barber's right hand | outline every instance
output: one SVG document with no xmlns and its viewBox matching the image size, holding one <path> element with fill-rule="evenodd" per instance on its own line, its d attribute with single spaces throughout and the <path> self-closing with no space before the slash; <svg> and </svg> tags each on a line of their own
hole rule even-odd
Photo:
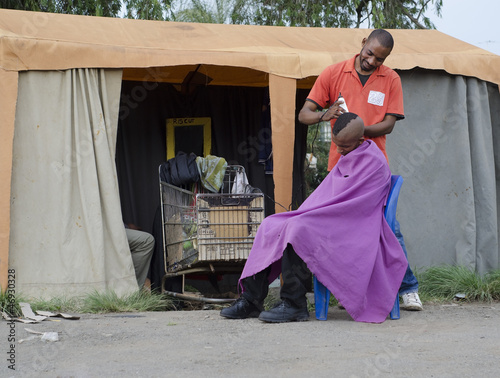
<svg viewBox="0 0 500 378">
<path fill-rule="evenodd" d="M 340 100 L 338 100 L 332 105 L 330 107 L 327 111 L 323 117 L 323 120 L 326 121 L 333 119 L 337 119 L 340 115 L 344 113 L 346 111 L 339 105 L 344 103 L 344 101 Z"/>
</svg>

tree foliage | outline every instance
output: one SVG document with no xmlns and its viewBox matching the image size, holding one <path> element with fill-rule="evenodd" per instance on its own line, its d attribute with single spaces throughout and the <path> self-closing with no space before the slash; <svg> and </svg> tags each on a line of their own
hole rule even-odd
<svg viewBox="0 0 500 378">
<path fill-rule="evenodd" d="M 441 16 L 442 0 L 412 0 L 408 1 L 400 0 L 387 0 L 383 1 L 357 1 L 359 4 L 356 9 L 356 13 L 358 16 L 358 20 L 366 18 L 371 22 L 370 26 L 375 28 L 400 29 L 425 29 L 434 28 L 433 24 L 428 17 L 424 14 L 430 5 L 434 5 L 435 11 L 437 15 Z M 355 27 L 360 27 L 358 22 Z"/>
<path fill-rule="evenodd" d="M 432 4 L 437 15 L 441 15 L 442 0 L 248 0 L 252 3 L 254 11 L 250 16 L 232 19 L 233 23 L 244 23 L 264 25 L 300 26 L 319 27 L 347 27 L 402 28 L 406 29 L 417 28 L 433 28 L 434 26 L 425 13 Z"/>
<path fill-rule="evenodd" d="M 172 10 L 172 3 L 176 0 L 122 0 L 126 7 L 126 13 L 125 17 L 128 18 L 150 20 L 172 20 L 174 17 Z"/>
<path fill-rule="evenodd" d="M 23 10 L 37 11 L 54 13 L 73 14 L 112 17 L 118 17 L 121 7 L 121 0 L 0 0 L 0 8 Z"/>
<path fill-rule="evenodd" d="M 434 28 L 432 22 L 424 14 L 432 5 L 437 15 L 441 14 L 442 0 L 245 0 L 215 0 L 209 1 L 191 0 L 180 3 L 180 9 L 174 16 L 175 20 L 194 22 L 247 24 L 283 26 L 324 27 L 339 27 L 402 28 L 406 29 L 417 28 Z"/>
<path fill-rule="evenodd" d="M 128 18 L 155 20 L 168 20 L 172 18 L 172 2 L 176 0 L 0 0 L 0 8 L 58 13 L 69 14 L 86 15 L 110 17 L 117 17 L 124 16 Z M 125 5 L 125 15 L 122 14 L 122 5 Z"/>
<path fill-rule="evenodd" d="M 254 11 L 249 18 L 243 19 L 233 19 L 233 23 L 246 23 L 262 25 L 287 26 L 337 27 L 344 27 L 348 26 L 350 17 L 348 6 L 349 1 L 341 0 L 306 0 L 302 1 L 294 0 L 250 0 L 253 4 Z"/>
<path fill-rule="evenodd" d="M 436 14 L 440 17 L 443 0 L 0 0 L 0 8 L 60 13 L 116 17 L 123 16 L 129 18 L 155 20 L 172 20 L 190 22 L 246 24 L 284 26 L 327 27 L 338 27 L 401 28 L 405 29 L 418 28 L 434 28 L 433 24 L 425 14 L 432 5 Z M 125 14 L 121 11 L 124 5 Z"/>
<path fill-rule="evenodd" d="M 196 0 L 192 0 L 180 4 L 180 9 L 174 13 L 173 19 L 177 21 L 188 22 L 213 23 L 235 23 L 231 20 L 236 19 L 246 20 L 251 18 L 249 11 L 249 2 L 246 0 L 214 0 L 210 1 Z"/>
</svg>

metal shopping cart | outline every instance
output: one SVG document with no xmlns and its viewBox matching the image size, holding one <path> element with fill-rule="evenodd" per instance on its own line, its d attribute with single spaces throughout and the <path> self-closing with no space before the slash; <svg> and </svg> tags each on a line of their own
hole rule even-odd
<svg viewBox="0 0 500 378">
<path fill-rule="evenodd" d="M 194 274 L 214 274 L 241 273 L 252 246 L 258 228 L 264 217 L 264 197 L 261 191 L 254 189 L 246 183 L 246 176 L 243 166 L 231 165 L 226 169 L 220 193 L 200 193 L 198 184 L 191 191 L 160 181 L 160 188 L 165 265 L 165 275 L 162 281 L 162 292 L 184 299 L 215 303 L 229 302 L 234 299 L 210 298 L 203 295 L 191 295 L 184 292 L 185 277 Z M 180 294 L 165 290 L 165 279 L 182 276 L 182 288 Z"/>
</svg>

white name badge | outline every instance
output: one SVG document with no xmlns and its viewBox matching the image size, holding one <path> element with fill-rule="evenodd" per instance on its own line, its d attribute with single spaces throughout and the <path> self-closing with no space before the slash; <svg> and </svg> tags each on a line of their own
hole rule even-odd
<svg viewBox="0 0 500 378">
<path fill-rule="evenodd" d="M 368 99 L 368 103 L 371 104 L 379 106 L 383 106 L 385 97 L 385 94 L 381 92 L 375 91 L 370 91 Z"/>
</svg>

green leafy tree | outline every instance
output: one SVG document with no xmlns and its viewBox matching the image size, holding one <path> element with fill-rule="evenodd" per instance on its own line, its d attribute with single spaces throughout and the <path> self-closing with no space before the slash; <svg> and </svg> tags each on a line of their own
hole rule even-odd
<svg viewBox="0 0 500 378">
<path fill-rule="evenodd" d="M 359 27 L 363 26 L 378 28 L 435 28 L 425 13 L 432 5 L 436 14 L 440 17 L 443 0 L 16 0 L 0 0 L 0 8 L 60 13 L 114 17 L 122 16 L 122 5 L 126 6 L 124 17 L 137 19 L 160 20 L 172 20 L 190 22 L 247 24 L 285 26 L 334 27 Z"/>
<path fill-rule="evenodd" d="M 150 20 L 171 20 L 175 19 L 172 9 L 173 4 L 176 0 L 122 0 L 126 7 L 126 18 Z"/>
<path fill-rule="evenodd" d="M 250 18 L 233 18 L 234 23 L 245 23 L 262 25 L 281 26 L 302 26 L 325 27 L 348 27 L 350 18 L 349 9 L 345 6 L 350 2 L 343 0 L 306 0 L 302 1 L 296 0 L 250 0 L 253 6 L 254 12 L 250 14 Z"/>
<path fill-rule="evenodd" d="M 87 15 L 110 17 L 118 17 L 122 5 L 121 0 L 0 0 L 0 8 L 23 10 L 37 11 L 55 13 Z"/>
<path fill-rule="evenodd" d="M 356 27 L 359 27 L 361 20 L 367 19 L 371 27 L 377 28 L 398 29 L 425 29 L 434 28 L 433 24 L 428 17 L 424 14 L 430 5 L 434 5 L 435 11 L 437 15 L 441 15 L 442 0 L 412 0 L 408 1 L 398 0 L 372 1 L 357 1 L 358 5 L 356 7 L 357 20 Z"/>
<path fill-rule="evenodd" d="M 34 0 L 0 0 L 0 8 L 8 9 L 23 10 L 40 11 L 40 4 L 39 6 L 40 1 Z"/>
<path fill-rule="evenodd" d="M 268 25 L 321 27 L 358 27 L 363 26 L 379 28 L 433 28 L 434 26 L 425 13 L 432 4 L 437 15 L 441 15 L 442 0 L 249 0 L 253 12 L 240 15 L 232 18 L 233 23 Z"/>
<path fill-rule="evenodd" d="M 330 141 L 319 140 L 319 132 L 320 124 L 316 124 L 308 127 L 307 140 L 307 151 L 313 155 L 317 160 L 316 167 L 311 167 L 307 159 L 304 165 L 304 179 L 306 191 L 306 197 L 308 197 L 319 185 L 328 174 L 328 158 L 330 146 Z"/>
<path fill-rule="evenodd" d="M 154 20 L 168 20 L 172 19 L 172 3 L 180 0 L 0 0 L 0 8 L 36 11 L 56 13 L 86 15 L 110 17 L 117 17 L 124 16 L 128 18 Z M 122 9 L 124 5 L 125 15 Z"/>
<path fill-rule="evenodd" d="M 245 0 L 215 0 L 211 1 L 193 0 L 180 2 L 177 3 L 179 8 L 174 14 L 173 19 L 177 21 L 186 22 L 215 23 L 223 24 L 224 23 L 237 23 L 233 20 L 250 20 L 252 17 L 252 2 Z"/>
</svg>

